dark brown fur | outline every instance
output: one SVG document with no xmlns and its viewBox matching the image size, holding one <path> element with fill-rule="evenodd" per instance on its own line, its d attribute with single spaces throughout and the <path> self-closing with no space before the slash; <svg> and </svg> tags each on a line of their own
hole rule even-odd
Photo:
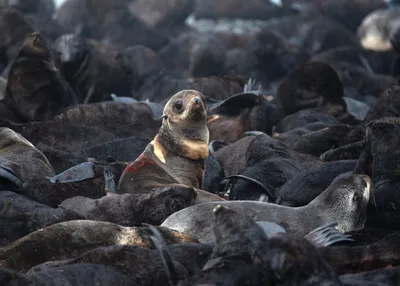
<svg viewBox="0 0 400 286">
<path fill-rule="evenodd" d="M 41 151 L 40 151 L 27 140 L 19 134 L 8 128 L 2 127 L 0 130 L 0 156 L 1 164 L 4 164 L 4 167 L 10 168 L 21 181 L 25 184 L 29 184 L 37 180 L 42 179 L 47 176 L 55 176 L 54 171 L 48 160 Z"/>
<path fill-rule="evenodd" d="M 171 187 L 158 189 L 144 194 L 124 194 L 120 195 L 110 194 L 99 199 L 92 199 L 80 196 L 68 199 L 61 203 L 60 208 L 68 210 L 78 214 L 82 218 L 90 220 L 106 221 L 115 223 L 126 226 L 131 226 L 143 223 L 148 223 L 158 225 L 162 223 L 167 217 L 175 212 L 192 205 L 197 196 L 193 188 L 177 188 L 175 189 Z"/>
<path fill-rule="evenodd" d="M 87 179 L 82 181 L 69 183 L 53 183 L 46 179 L 38 180 L 28 186 L 14 190 L 13 191 L 30 198 L 38 202 L 55 208 L 65 200 L 73 197 L 82 196 L 94 199 L 98 199 L 106 195 L 105 190 L 105 185 L 103 176 L 91 179 Z"/>
<path fill-rule="evenodd" d="M 121 95 L 129 94 L 131 91 L 131 82 L 133 78 L 129 64 L 126 57 L 120 52 L 114 48 L 107 45 L 101 44 L 93 40 L 88 40 L 80 36 L 72 34 L 67 34 L 60 37 L 56 40 L 54 49 L 57 54 L 57 59 L 60 64 L 60 71 L 69 83 L 79 98 L 80 103 L 84 103 L 104 101 L 110 100 L 110 93 Z"/>
<path fill-rule="evenodd" d="M 336 116 L 346 111 L 343 99 L 343 88 L 341 80 L 335 70 L 327 64 L 320 62 L 309 62 L 299 68 L 292 71 L 283 81 L 279 87 L 277 95 L 279 103 L 286 114 L 292 114 L 302 109 L 313 108 L 326 108 L 329 114 Z"/>
<path fill-rule="evenodd" d="M 246 151 L 248 147 L 255 137 L 249 136 L 240 139 L 233 143 L 220 149 L 214 154 L 217 160 L 223 168 L 226 176 L 234 175 L 238 174 L 244 170 L 246 165 Z"/>
<path fill-rule="evenodd" d="M 0 222 L 0 235 L 1 239 L 0 244 L 7 244 L 32 232 L 50 225 L 57 223 L 71 220 L 82 219 L 80 216 L 70 211 L 58 208 L 53 208 L 33 201 L 26 197 L 9 191 L 4 190 L 0 192 L 0 217 L 2 218 Z"/>
<path fill-rule="evenodd" d="M 24 18 L 22 14 L 14 9 L 6 8 L 0 8 L 0 30 L 2 31 L 0 41 L 0 46 L 4 53 L 1 57 L 3 59 L 1 63 L 4 67 L 13 61 L 26 37 L 33 32 L 33 29 Z"/>
<path fill-rule="evenodd" d="M 159 253 L 155 250 L 135 246 L 123 245 L 119 245 L 117 246 L 99 247 L 83 254 L 76 258 L 46 264 L 37 267 L 30 272 L 40 271 L 48 267 L 50 268 L 68 265 L 79 264 L 98 264 L 113 267 L 128 275 L 133 281 L 140 281 L 140 285 L 144 286 L 159 285 L 164 285 L 168 282 L 168 277 Z M 180 263 L 173 261 L 174 267 L 176 270 L 178 280 L 184 280 L 187 274 L 185 269 Z"/>
<path fill-rule="evenodd" d="M 120 138 L 113 134 L 95 127 L 59 123 L 52 121 L 33 122 L 25 123 L 15 123 L 7 121 L 2 121 L 1 125 L 9 128 L 20 134 L 38 148 L 44 152 L 50 149 L 49 148 L 61 150 L 65 152 L 73 152 L 76 154 L 77 151 L 84 150 L 96 146 L 100 143 L 113 141 Z"/>
<path fill-rule="evenodd" d="M 400 258 L 400 251 L 399 244 L 400 232 L 396 232 L 373 243 L 362 246 L 351 247 L 345 246 L 341 246 L 325 248 L 321 248 L 320 251 L 323 258 L 335 269 L 338 274 L 353 273 L 381 268 L 393 264 L 397 264 Z"/>
<path fill-rule="evenodd" d="M 101 246 L 122 245 L 134 245 L 147 248 L 155 248 L 149 236 L 151 233 L 148 227 L 123 227 L 113 223 L 83 220 L 75 220 L 73 221 L 59 223 L 49 226 L 41 230 L 33 232 L 0 249 L 0 266 L 12 269 L 18 271 L 25 272 L 31 268 L 44 262 L 68 259 L 79 256 L 88 251 Z M 194 242 L 198 242 L 189 237 L 163 227 L 158 227 L 158 229 L 163 236 L 167 244 Z"/>
<path fill-rule="evenodd" d="M 153 114 L 149 107 L 143 103 L 128 104 L 116 102 L 102 102 L 100 103 L 94 103 L 85 105 L 81 105 L 71 108 L 55 117 L 53 120 L 58 123 L 95 127 L 114 134 L 121 137 L 126 137 L 135 136 L 150 139 L 154 137 L 161 123 L 160 121 L 153 118 Z"/>
<path fill-rule="evenodd" d="M 39 33 L 33 33 L 28 35 L 21 47 L 16 58 L 12 64 L 7 83 L 7 88 L 4 100 L 23 121 L 32 121 L 47 120 L 60 112 L 64 108 L 77 102 L 75 96 L 68 84 L 61 77 L 53 62 L 52 58 L 44 40 Z"/>
</svg>

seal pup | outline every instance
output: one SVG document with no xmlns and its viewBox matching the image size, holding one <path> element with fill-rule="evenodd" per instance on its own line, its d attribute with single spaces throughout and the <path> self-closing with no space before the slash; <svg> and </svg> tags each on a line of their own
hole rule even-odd
<svg viewBox="0 0 400 286">
<path fill-rule="evenodd" d="M 162 225 L 173 229 L 198 239 L 201 243 L 211 243 L 215 240 L 212 230 L 212 209 L 219 204 L 223 206 L 229 207 L 240 213 L 245 213 L 252 217 L 255 221 L 269 221 L 277 223 L 286 229 L 288 233 L 303 236 L 312 230 L 322 225 L 329 223 L 336 222 L 338 225 L 337 229 L 342 232 L 347 232 L 358 229 L 363 228 L 366 218 L 366 211 L 369 200 L 370 192 L 370 180 L 368 176 L 362 175 L 354 175 L 350 173 L 346 173 L 337 177 L 326 190 L 307 205 L 302 207 L 293 208 L 263 202 L 249 201 L 233 201 L 211 202 L 193 206 L 175 213 L 165 220 Z"/>
<path fill-rule="evenodd" d="M 199 92 L 195 90 L 184 90 L 174 95 L 167 103 L 164 108 L 162 125 L 153 141 L 150 142 L 142 154 L 124 170 L 118 185 L 117 193 L 121 194 L 126 193 L 146 193 L 156 188 L 195 188 L 198 194 L 196 201 L 197 203 L 207 201 L 222 200 L 217 196 L 198 189 L 202 187 L 204 175 L 204 165 L 209 153 L 208 142 L 209 144 L 209 132 L 207 126 L 207 116 L 204 96 Z"/>
</svg>

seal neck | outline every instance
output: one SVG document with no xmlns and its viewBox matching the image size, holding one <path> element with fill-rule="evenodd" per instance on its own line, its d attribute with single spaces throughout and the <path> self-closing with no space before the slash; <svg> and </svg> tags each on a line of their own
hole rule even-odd
<svg viewBox="0 0 400 286">
<path fill-rule="evenodd" d="M 168 124 L 167 122 L 163 122 L 158 134 L 154 139 L 154 143 L 158 145 L 162 145 L 165 149 L 179 156 L 187 158 L 193 160 L 202 160 L 207 158 L 209 154 L 208 141 L 209 136 L 209 132 L 207 126 L 204 128 L 199 128 L 195 130 L 175 130 L 169 126 L 165 126 L 164 124 Z M 190 136 L 184 136 L 184 132 L 190 134 Z"/>
</svg>

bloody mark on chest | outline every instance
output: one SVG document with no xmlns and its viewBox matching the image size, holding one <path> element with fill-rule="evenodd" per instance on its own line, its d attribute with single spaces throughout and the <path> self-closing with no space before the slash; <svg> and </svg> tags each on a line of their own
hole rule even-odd
<svg viewBox="0 0 400 286">
<path fill-rule="evenodd" d="M 144 167 L 149 164 L 153 165 L 157 165 L 155 161 L 148 157 L 143 154 L 141 154 L 138 158 L 124 169 L 123 173 L 128 172 L 136 173 L 137 172 Z"/>
</svg>

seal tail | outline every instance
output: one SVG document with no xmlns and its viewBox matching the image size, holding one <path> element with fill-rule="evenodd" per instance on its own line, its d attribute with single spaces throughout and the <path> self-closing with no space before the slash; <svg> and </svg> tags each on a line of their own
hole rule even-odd
<svg viewBox="0 0 400 286">
<path fill-rule="evenodd" d="M 150 238 L 158 251 L 165 268 L 169 283 L 170 286 L 173 286 L 177 284 L 179 280 L 171 257 L 164 239 L 156 227 L 150 225 L 148 226 L 151 231 L 152 231 L 153 235 L 150 235 Z"/>
</svg>

